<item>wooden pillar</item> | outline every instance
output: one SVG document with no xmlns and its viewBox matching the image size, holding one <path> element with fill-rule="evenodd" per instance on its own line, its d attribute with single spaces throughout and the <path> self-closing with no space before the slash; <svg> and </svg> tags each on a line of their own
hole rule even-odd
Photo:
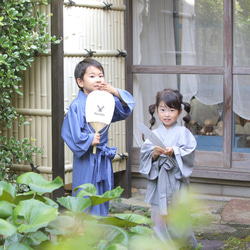
<svg viewBox="0 0 250 250">
<path fill-rule="evenodd" d="M 128 156 L 127 160 L 126 171 L 121 172 L 121 185 L 124 190 L 122 196 L 125 198 L 130 198 L 131 196 L 131 159 L 132 155 L 131 151 L 132 147 L 133 125 L 132 115 L 130 115 L 126 120 L 126 151 L 127 151 L 129 156 Z M 126 12 L 125 16 L 126 20 L 125 19 L 126 27 L 125 31 L 126 33 L 126 48 L 127 52 L 126 63 L 126 90 L 128 90 L 131 94 L 133 93 L 132 78 L 131 68 L 132 62 L 132 36 L 131 32 L 132 28 L 132 24 L 131 20 L 132 14 L 132 1 L 130 0 L 126 0 Z"/>
<path fill-rule="evenodd" d="M 224 40 L 223 42 L 224 46 L 224 68 L 223 91 L 223 122 L 224 120 L 223 127 L 224 131 L 223 132 L 224 136 L 223 137 L 223 167 L 229 169 L 231 168 L 232 164 L 232 136 L 234 136 L 232 131 L 233 109 L 233 0 L 224 0 L 224 32 L 223 36 Z"/>
<path fill-rule="evenodd" d="M 64 66 L 63 43 L 63 39 L 60 44 L 51 44 L 51 53 L 52 89 L 52 153 L 52 176 L 54 180 L 59 175 L 64 181 L 64 142 L 61 136 L 61 129 L 64 117 Z M 51 11 L 52 15 L 51 22 L 51 35 L 54 36 L 54 35 L 59 39 L 63 38 L 63 0 L 52 0 L 51 3 Z M 53 199 L 56 200 L 56 198 L 64 196 L 64 187 L 61 188 L 53 192 Z"/>
</svg>

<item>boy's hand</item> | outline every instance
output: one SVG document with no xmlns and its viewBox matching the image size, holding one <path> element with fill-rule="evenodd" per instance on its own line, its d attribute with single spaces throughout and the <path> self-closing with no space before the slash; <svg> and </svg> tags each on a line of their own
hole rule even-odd
<svg viewBox="0 0 250 250">
<path fill-rule="evenodd" d="M 100 143 L 100 134 L 96 133 L 98 134 L 95 134 L 94 138 L 91 144 L 91 146 L 96 145 Z"/>
<path fill-rule="evenodd" d="M 105 83 L 101 83 L 100 86 L 100 90 L 102 90 L 106 91 L 120 99 L 121 102 L 123 106 L 127 106 L 127 104 L 122 100 L 118 91 L 116 88 L 110 85 Z"/>
<path fill-rule="evenodd" d="M 109 92 L 109 93 L 117 96 L 118 92 L 116 88 L 108 84 L 103 82 L 103 83 L 100 84 L 100 88 L 101 90 Z"/>
</svg>

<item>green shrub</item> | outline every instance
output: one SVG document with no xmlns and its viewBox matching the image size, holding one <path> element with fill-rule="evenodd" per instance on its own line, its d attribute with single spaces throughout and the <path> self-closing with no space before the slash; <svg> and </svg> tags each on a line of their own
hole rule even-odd
<svg viewBox="0 0 250 250">
<path fill-rule="evenodd" d="M 0 166 L 0 180 L 6 179 L 6 175 L 5 166 L 11 167 L 14 159 L 18 163 L 25 161 L 32 162 L 32 154 L 37 153 L 41 153 L 41 149 L 32 145 L 33 138 L 24 138 L 19 141 L 12 137 L 8 138 L 3 135 L 2 127 L 9 129 L 13 127 L 13 123 L 17 123 L 19 127 L 30 124 L 24 121 L 24 117 L 17 113 L 16 109 L 12 105 L 12 98 L 14 94 L 23 95 L 21 87 L 23 79 L 23 72 L 27 70 L 31 65 L 38 53 L 48 53 L 48 46 L 50 42 L 59 43 L 55 37 L 51 37 L 46 28 L 48 25 L 46 14 L 40 12 L 36 5 L 42 4 L 38 1 L 30 0 L 0 0 Z M 39 1 L 43 4 L 48 4 L 48 1 Z"/>
<path fill-rule="evenodd" d="M 50 193 L 64 185 L 62 180 L 59 176 L 51 182 L 44 179 L 44 177 L 36 173 L 30 172 L 18 176 L 17 183 L 28 185 L 31 191 L 21 194 L 17 194 L 15 187 L 10 183 L 4 182 L 0 182 L 0 249 L 68 249 L 134 249 L 130 247 L 134 245 L 139 248 L 139 242 L 144 244 L 146 240 L 141 240 L 141 237 L 150 239 L 149 244 L 155 244 L 159 247 L 160 243 L 148 236 L 154 235 L 153 227 L 153 222 L 149 219 L 143 216 L 134 214 L 115 214 L 107 217 L 91 216 L 89 213 L 93 206 L 118 198 L 124 190 L 118 187 L 101 195 L 97 195 L 97 190 L 93 184 L 85 184 L 78 187 L 82 189 L 75 198 L 70 196 L 57 198 L 57 203 L 47 197 Z M 162 244 L 160 249 L 167 249 Z M 89 198 L 83 198 L 86 194 Z M 59 209 L 58 202 L 61 206 Z M 47 196 L 43 196 L 46 192 Z"/>
</svg>

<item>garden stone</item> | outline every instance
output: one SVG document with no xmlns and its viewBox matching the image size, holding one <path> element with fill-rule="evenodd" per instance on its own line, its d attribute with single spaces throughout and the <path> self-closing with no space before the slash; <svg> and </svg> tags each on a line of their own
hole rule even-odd
<svg viewBox="0 0 250 250">
<path fill-rule="evenodd" d="M 134 210 L 133 213 L 136 214 L 140 215 L 145 216 L 145 212 L 143 210 L 137 209 L 139 210 Z"/>
<path fill-rule="evenodd" d="M 126 211 L 126 210 L 130 210 L 130 205 L 118 202 L 114 202 L 110 204 L 110 210 L 115 213 L 122 213 Z"/>
<path fill-rule="evenodd" d="M 142 210 L 143 212 L 147 212 L 148 210 L 148 208 L 147 207 L 139 206 L 132 206 L 131 209 L 134 213 L 136 210 Z"/>
</svg>

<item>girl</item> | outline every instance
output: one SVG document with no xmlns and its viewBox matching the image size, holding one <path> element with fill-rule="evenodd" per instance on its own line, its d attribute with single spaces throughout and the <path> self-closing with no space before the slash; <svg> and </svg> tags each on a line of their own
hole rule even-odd
<svg viewBox="0 0 250 250">
<path fill-rule="evenodd" d="M 105 83 L 104 76 L 104 71 L 102 65 L 97 61 L 93 59 L 85 59 L 77 64 L 75 71 L 75 78 L 79 88 L 80 88 L 78 96 L 73 101 L 70 106 L 62 127 L 62 137 L 74 154 L 73 163 L 73 183 L 72 190 L 81 185 L 86 183 L 90 183 L 94 184 L 97 190 L 97 194 L 100 195 L 114 188 L 113 185 L 113 177 L 112 160 L 116 153 L 116 148 L 112 147 L 107 147 L 108 141 L 108 129 L 104 132 L 100 130 L 100 134 L 94 134 L 89 131 L 86 121 L 85 112 L 85 105 L 88 94 L 96 90 L 106 91 L 114 95 L 115 103 L 115 108 L 112 122 L 114 122 L 126 119 L 132 112 L 134 105 L 134 100 L 130 93 L 124 90 L 117 89 L 110 85 Z M 109 211 L 109 204 L 107 201 L 106 203 L 92 207 L 91 214 L 106 216 Z M 93 154 L 93 146 L 97 144 L 97 149 L 96 154 Z M 73 196 L 77 195 L 73 192 Z"/>
<path fill-rule="evenodd" d="M 159 238 L 168 244 L 172 244 L 172 249 L 178 249 L 182 247 L 189 246 L 197 248 L 198 244 L 192 231 L 190 222 L 185 224 L 185 230 L 181 227 L 183 230 L 176 228 L 181 225 L 173 225 L 173 220 L 169 214 L 172 208 L 179 208 L 184 205 L 185 199 L 187 196 L 187 188 L 189 184 L 189 178 L 193 170 L 194 158 L 196 144 L 196 140 L 190 131 L 185 127 L 177 124 L 177 119 L 182 112 L 182 105 L 184 105 L 184 109 L 188 114 L 183 118 L 187 125 L 190 120 L 190 105 L 182 101 L 183 96 L 176 90 L 166 89 L 157 93 L 155 105 L 149 105 L 149 111 L 152 117 L 150 121 L 151 127 L 155 124 L 154 113 L 156 109 L 161 125 L 153 131 L 164 143 L 165 149 L 154 145 L 147 139 L 141 147 L 140 164 L 139 172 L 149 180 L 145 200 L 146 202 L 151 204 L 151 218 L 155 224 L 154 229 Z"/>
</svg>

